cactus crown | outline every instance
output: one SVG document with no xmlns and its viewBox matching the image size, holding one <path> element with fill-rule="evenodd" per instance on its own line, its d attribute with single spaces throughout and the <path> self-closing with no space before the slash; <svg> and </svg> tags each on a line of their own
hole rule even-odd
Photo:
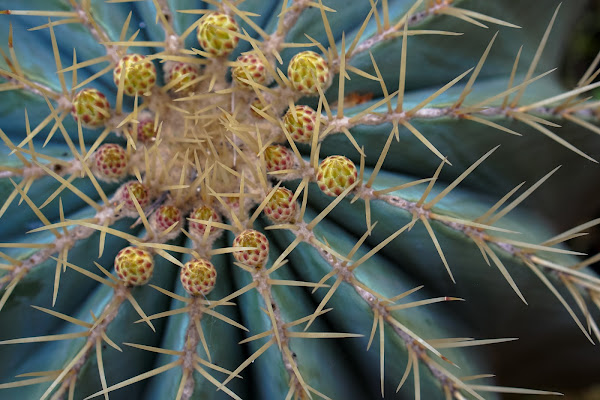
<svg viewBox="0 0 600 400">
<path fill-rule="evenodd" d="M 469 0 L 287 1 L 272 9 L 270 1 L 210 0 L 206 9 L 174 9 L 170 1 L 30 1 L 44 9 L 1 10 L 0 33 L 7 43 L 0 62 L 0 90 L 3 94 L 0 128 L 0 235 L 0 397 L 42 399 L 111 397 L 185 400 L 222 398 L 349 399 L 399 395 L 427 399 L 498 399 L 497 393 L 553 394 L 554 385 L 591 383 L 589 372 L 600 370 L 600 357 L 586 346 L 599 339 L 600 279 L 587 267 L 599 259 L 567 248 L 600 224 L 585 180 L 596 183 L 600 105 L 587 94 L 599 86 L 597 59 L 573 89 L 565 89 L 544 67 L 556 65 L 567 42 L 564 34 L 583 8 L 574 1 L 548 15 L 517 0 L 475 3 Z M 574 359 L 547 361 L 550 340 Z M 527 377 L 510 375 L 507 362 L 530 366 Z M 489 26 L 499 27 L 497 34 L 481 34 Z M 501 370 L 498 379 L 486 374 L 493 369 Z M 520 335 L 526 344 L 508 343 Z"/>
</svg>

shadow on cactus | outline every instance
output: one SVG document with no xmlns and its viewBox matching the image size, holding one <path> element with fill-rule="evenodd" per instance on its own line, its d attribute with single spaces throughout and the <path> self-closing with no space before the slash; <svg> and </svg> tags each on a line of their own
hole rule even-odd
<svg viewBox="0 0 600 400">
<path fill-rule="evenodd" d="M 20 3 L 0 1 L 3 45 L 1 67 L 0 248 L 0 398 L 45 399 L 133 398 L 146 399 L 370 399 L 379 397 L 429 399 L 499 399 L 506 394 L 538 396 L 593 384 L 600 366 L 598 318 L 600 279 L 586 267 L 600 259 L 571 250 L 569 241 L 592 242 L 586 234 L 599 223 L 597 207 L 599 104 L 585 96 L 598 85 L 598 58 L 571 90 L 562 87 L 556 71 L 567 46 L 569 30 L 584 9 L 584 2 L 554 2 L 418 0 L 345 1 L 183 0 L 122 1 L 30 0 Z"/>
</svg>

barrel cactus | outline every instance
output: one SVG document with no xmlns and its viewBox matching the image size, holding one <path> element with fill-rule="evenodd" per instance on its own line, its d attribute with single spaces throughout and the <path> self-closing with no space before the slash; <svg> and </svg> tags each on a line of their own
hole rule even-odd
<svg viewBox="0 0 600 400">
<path fill-rule="evenodd" d="M 596 382 L 600 356 L 593 343 L 599 341 L 600 279 L 588 267 L 600 258 L 594 254 L 600 152 L 598 102 L 590 98 L 599 69 L 597 59 L 573 89 L 564 87 L 557 71 L 569 42 L 569 31 L 584 10 L 585 2 L 438 0 L 209 0 L 34 0 L 1 2 L 0 206 L 0 398 L 45 399 L 281 399 L 332 398 L 498 399 L 507 394 L 545 396 Z"/>
</svg>

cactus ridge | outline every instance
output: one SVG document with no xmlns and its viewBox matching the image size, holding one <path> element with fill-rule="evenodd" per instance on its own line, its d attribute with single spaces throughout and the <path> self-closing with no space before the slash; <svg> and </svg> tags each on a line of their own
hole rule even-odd
<svg viewBox="0 0 600 400">
<path fill-rule="evenodd" d="M 501 394 L 558 395 L 556 375 L 581 385 L 592 383 L 600 358 L 589 346 L 599 340 L 600 278 L 588 267 L 599 259 L 568 248 L 600 225 L 600 218 L 593 219 L 592 189 L 580 181 L 600 178 L 596 134 L 600 133 L 600 105 L 586 96 L 598 86 L 598 57 L 572 89 L 564 89 L 547 66 L 557 62 L 566 41 L 551 36 L 574 20 L 582 6 L 560 4 L 544 21 L 538 14 L 529 22 L 516 0 L 504 0 L 477 7 L 469 0 L 359 0 L 351 7 L 339 0 L 209 0 L 198 10 L 190 2 L 150 1 L 32 0 L 25 10 L 4 9 L 10 2 L 0 0 L 0 18 L 7 41 L 0 64 L 0 90 L 7 95 L 0 118 L 0 224 L 0 328 L 0 398 L 53 399 L 129 398 L 168 399 L 266 398 L 283 399 L 333 398 L 499 399 Z M 544 329 L 573 359 L 549 361 L 542 356 L 526 365 L 549 374 L 513 383 L 503 375 L 489 375 L 489 368 L 505 369 L 510 356 L 489 348 L 517 346 L 511 330 L 526 334 Z M 520 29 L 511 18 L 540 29 L 522 35 L 530 46 L 512 50 Z M 488 25 L 499 29 L 480 49 L 475 45 Z M 573 176 L 560 185 L 551 185 L 564 171 Z M 487 337 L 470 338 L 479 325 Z M 545 338 L 530 349 L 537 356 Z M 490 310 L 503 302 L 502 313 Z"/>
</svg>

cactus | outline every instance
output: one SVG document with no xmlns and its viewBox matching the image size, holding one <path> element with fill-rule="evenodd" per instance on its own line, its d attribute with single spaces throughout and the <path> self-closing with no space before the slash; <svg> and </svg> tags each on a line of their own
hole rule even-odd
<svg viewBox="0 0 600 400">
<path fill-rule="evenodd" d="M 19 2 L 0 0 L 2 55 L 0 62 L 0 139 L 0 398 L 5 399 L 282 399 L 333 398 L 500 399 L 504 394 L 549 395 L 597 382 L 600 355 L 592 343 L 599 341 L 600 278 L 588 267 L 600 258 L 592 253 L 596 225 L 600 104 L 588 97 L 599 71 L 597 58 L 574 88 L 564 88 L 555 69 L 563 59 L 570 29 L 584 9 L 584 2 L 439 0 L 303 0 L 118 1 L 34 0 Z"/>
</svg>

